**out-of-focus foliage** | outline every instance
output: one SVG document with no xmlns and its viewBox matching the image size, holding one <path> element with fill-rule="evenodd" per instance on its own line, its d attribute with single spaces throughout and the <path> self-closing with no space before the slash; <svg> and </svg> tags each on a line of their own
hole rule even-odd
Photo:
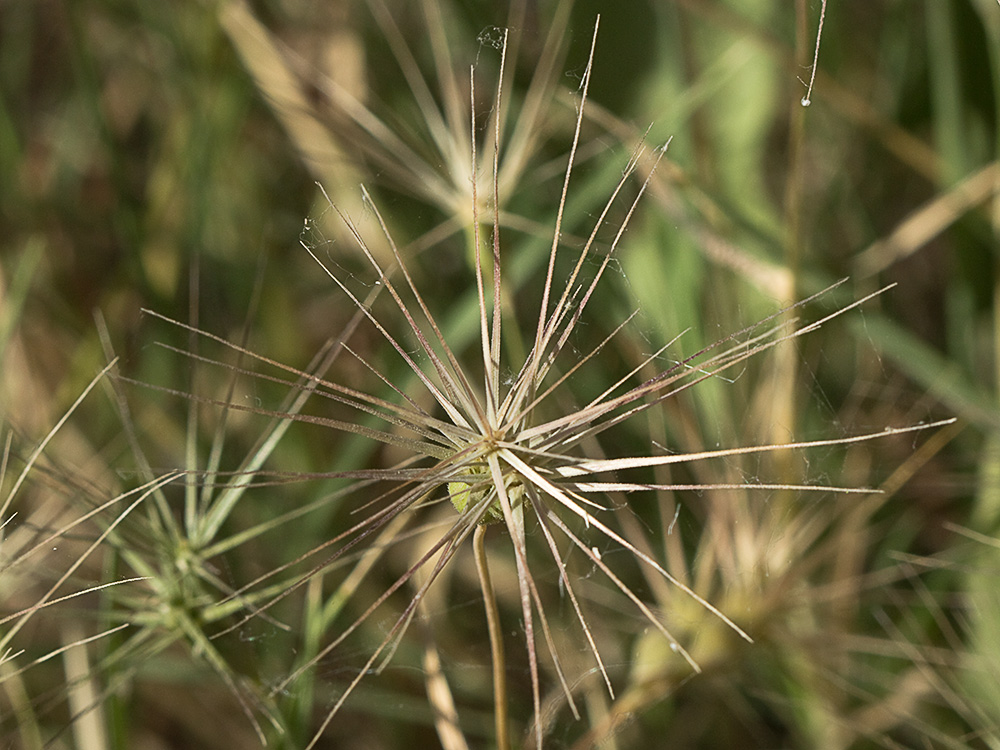
<svg viewBox="0 0 1000 750">
<path fill-rule="evenodd" d="M 469 79 L 475 69 L 477 122 L 488 123 L 500 70 L 499 29 L 510 28 L 499 188 L 509 307 L 525 326 L 504 331 L 504 346 L 528 350 L 595 16 L 601 19 L 588 107 L 563 230 L 565 244 L 578 247 L 638 143 L 670 144 L 573 345 L 586 353 L 636 307 L 640 314 L 574 383 L 583 402 L 683 332 L 655 365 L 664 367 L 846 276 L 849 282 L 802 314 L 812 318 L 892 282 L 899 284 L 851 316 L 681 395 L 621 434 L 624 450 L 650 453 L 840 437 L 954 415 L 961 421 L 937 433 L 676 472 L 673 483 L 765 480 L 879 487 L 885 494 L 822 498 L 713 492 L 636 497 L 615 514 L 628 536 L 749 630 L 753 646 L 706 627 L 695 648 L 706 670 L 693 678 L 638 616 L 623 615 L 575 559 L 589 604 L 609 614 L 594 627 L 619 689 L 611 699 L 582 656 L 574 687 L 584 711 L 575 722 L 554 686 L 545 727 L 551 747 L 618 746 L 997 747 L 996 612 L 1000 373 L 1000 6 L 993 0 L 835 3 L 827 10 L 811 107 L 802 108 L 820 14 L 820 2 L 691 0 L 476 3 L 453 0 L 402 2 L 8 0 L 0 4 L 0 408 L 5 449 L 0 497 L 0 736 L 13 747 L 142 748 L 302 747 L 394 618 L 374 617 L 284 693 L 272 691 L 378 597 L 424 551 L 426 539 L 412 531 L 368 571 L 363 549 L 288 596 L 272 612 L 221 635 L 246 609 L 231 594 L 353 525 L 359 505 L 337 502 L 338 481 L 320 479 L 234 491 L 226 475 L 259 456 L 273 472 L 330 472 L 392 464 L 393 450 L 311 425 L 275 426 L 263 414 L 219 409 L 102 378 L 34 462 L 33 451 L 113 355 L 124 377 L 261 410 L 298 409 L 276 383 L 241 379 L 153 342 L 255 368 L 244 359 L 139 312 L 146 307 L 303 370 L 327 340 L 342 336 L 356 313 L 300 245 L 300 239 L 365 294 L 372 272 L 315 183 L 374 238 L 378 234 L 359 187 L 366 184 L 460 355 L 473 351 L 479 331 L 470 245 Z M 429 654 L 439 651 L 457 708 L 459 734 L 473 747 L 488 744 L 493 733 L 489 653 L 471 556 L 437 590 L 382 675 L 368 677 L 318 747 L 392 747 L 443 742 Z M 513 690 L 530 694 L 513 559 L 493 571 L 508 635 Z M 629 569 L 629 580 L 672 626 L 695 633 L 702 614 Z M 351 347 L 400 387 L 414 380 L 370 330 L 350 339 Z M 336 381 L 377 392 L 384 384 L 356 360 L 340 358 Z M 480 131 L 479 198 L 489 218 L 492 135 Z M 205 489 L 146 486 L 149 480 L 195 468 Z M 253 604 L 286 589 L 320 557 L 274 577 Z M 545 583 L 560 621 L 575 623 L 554 571 Z M 513 698 L 516 730 L 530 728 L 531 699 Z M 25 616 L 35 604 L 89 591 Z M 405 589 L 386 606 L 406 605 Z"/>
</svg>

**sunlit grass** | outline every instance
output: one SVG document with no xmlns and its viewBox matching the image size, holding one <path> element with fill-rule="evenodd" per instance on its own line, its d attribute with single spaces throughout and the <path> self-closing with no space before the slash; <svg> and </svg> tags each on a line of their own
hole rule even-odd
<svg viewBox="0 0 1000 750">
<path fill-rule="evenodd" d="M 402 733 L 454 748 L 494 741 L 505 710 L 512 741 L 560 746 L 684 741 L 763 746 L 986 746 L 994 724 L 987 706 L 991 557 L 981 549 L 997 531 L 991 478 L 996 428 L 994 290 L 987 249 L 995 237 L 997 5 L 990 0 L 909 8 L 828 8 L 817 71 L 813 66 L 819 6 L 741 8 L 695 1 L 604 14 L 588 106 L 579 106 L 593 19 L 579 7 L 512 3 L 502 18 L 480 19 L 427 0 L 406 10 L 374 3 L 351 18 L 260 16 L 240 2 L 171 10 L 74 4 L 57 20 L 21 9 L 2 24 L 4 118 L 0 121 L 4 241 L 0 257 L 5 441 L 3 495 L 3 731 L 25 746 L 127 747 L 145 732 L 176 732 L 188 746 L 304 746 L 344 697 L 320 744 L 395 745 Z M 305 244 L 399 343 L 419 374 L 293 240 L 306 214 Z M 175 394 L 109 381 L 71 410 L 90 378 L 118 354 L 121 373 Z M 879 441 L 842 441 L 953 414 L 964 423 L 921 438 L 883 433 Z M 480 588 L 495 598 L 506 668 L 492 670 Z M 812 301 L 771 321 L 771 351 L 741 361 L 768 328 L 741 330 L 807 296 Z M 633 170 L 590 251 L 581 252 L 625 167 Z M 571 187 L 560 209 L 560 187 L 578 115 L 583 121 Z M 802 494 L 800 485 L 879 489 L 863 495 Z M 554 272 L 546 281 L 556 211 L 565 217 Z M 219 337 L 212 339 L 137 313 L 141 306 Z M 719 451 L 792 441 L 797 449 L 736 454 Z M 488 586 L 475 572 L 474 535 L 490 565 Z M 493 281 L 493 223 L 499 224 L 501 286 Z M 492 704 L 496 674 L 506 677 L 509 707 Z M 577 258 L 587 255 L 570 297 L 558 305 Z M 606 106 L 615 87 L 633 92 L 625 110 Z M 615 253 L 604 254 L 633 203 L 628 229 Z M 867 299 L 816 331 L 808 323 Z M 480 136 L 472 157 L 469 85 Z M 103 310 L 106 333 L 93 336 L 92 308 Z M 501 66 L 501 27 L 510 28 L 507 66 Z M 971 554 L 944 528 L 974 536 Z M 326 399 L 320 381 L 353 388 Z M 272 258 L 253 292 L 258 255 Z M 754 639 L 750 645 L 703 600 Z M 392 284 L 415 326 L 385 291 Z M 799 103 L 814 72 L 811 107 Z M 69 410 L 45 450 L 34 451 Z"/>
</svg>

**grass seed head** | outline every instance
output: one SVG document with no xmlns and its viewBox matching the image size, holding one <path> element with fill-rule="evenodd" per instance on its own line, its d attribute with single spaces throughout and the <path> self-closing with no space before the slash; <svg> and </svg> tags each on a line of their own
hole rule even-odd
<svg viewBox="0 0 1000 750">
<path fill-rule="evenodd" d="M 472 252 L 478 341 L 471 346 L 455 340 L 423 285 L 413 257 L 398 243 L 376 200 L 363 188 L 362 201 L 377 227 L 375 240 L 327 195 L 330 211 L 340 219 L 375 278 L 364 290 L 323 248 L 303 239 L 302 245 L 355 310 L 354 320 L 304 372 L 184 324 L 177 324 L 293 379 L 258 374 L 236 365 L 231 372 L 291 386 L 290 401 L 275 411 L 192 395 L 190 400 L 273 418 L 275 429 L 228 483 L 214 467 L 210 478 L 224 488 L 214 499 L 191 505 L 190 529 L 198 536 L 197 550 L 214 549 L 213 540 L 250 484 L 268 481 L 263 463 L 289 423 L 307 422 L 390 447 L 395 462 L 324 473 L 324 478 L 348 481 L 336 501 L 367 495 L 347 526 L 302 559 L 324 552 L 325 559 L 283 584 L 272 583 L 286 568 L 275 570 L 231 593 L 223 603 L 247 613 L 224 633 L 268 614 L 294 592 L 321 579 L 334 566 L 359 562 L 345 582 L 345 598 L 386 550 L 402 544 L 428 508 L 447 499 L 454 508 L 438 534 L 372 602 L 271 689 L 275 697 L 312 671 L 402 591 L 413 591 L 405 606 L 323 719 L 311 742 L 312 747 L 364 677 L 387 661 L 426 600 L 431 586 L 445 574 L 470 537 L 481 541 L 486 524 L 505 530 L 489 551 L 495 559 L 504 543 L 511 553 L 530 676 L 535 744 L 543 740 L 542 663 L 560 683 L 565 702 L 577 716 L 575 689 L 564 665 L 565 635 L 554 628 L 543 598 L 542 579 L 555 580 L 571 611 L 572 622 L 609 694 L 615 692 L 582 591 L 590 583 L 573 575 L 570 558 L 579 560 L 637 610 L 646 628 L 662 638 L 677 661 L 676 674 L 700 671 L 699 649 L 731 639 L 748 643 L 756 612 L 737 621 L 708 600 L 713 573 L 698 581 L 660 558 L 650 545 L 621 526 L 630 494 L 666 499 L 674 492 L 871 492 L 871 489 L 757 480 L 675 482 L 657 473 L 669 469 L 862 441 L 929 425 L 838 439 L 751 445 L 676 453 L 623 451 L 612 436 L 621 425 L 634 423 L 693 386 L 745 366 L 750 359 L 798 338 L 872 298 L 871 294 L 804 326 L 792 316 L 829 288 L 663 368 L 660 363 L 669 343 L 581 399 L 574 379 L 618 341 L 632 315 L 578 352 L 574 343 L 591 317 L 630 222 L 667 151 L 667 144 L 649 149 L 641 139 L 579 241 L 568 242 L 567 204 L 580 151 L 598 24 L 577 95 L 576 118 L 535 301 L 527 316 L 515 314 L 526 304 L 510 300 L 500 161 L 507 35 L 500 46 L 500 70 L 483 160 L 480 154 L 474 69 L 471 74 L 468 143 L 470 221 L 460 223 Z M 348 341 L 364 325 L 403 365 L 407 377 L 392 376 Z M 324 374 L 345 353 L 359 362 L 376 388 L 349 387 Z M 334 419 L 305 414 L 305 403 L 321 398 L 353 415 Z M 601 548 L 627 555 L 639 573 L 622 571 Z M 478 184 L 482 163 L 490 164 L 489 198 L 482 200 Z M 693 612 L 712 618 L 712 639 L 697 636 L 708 631 Z M 669 590 L 652 606 L 642 589 Z M 523 334 L 522 347 L 509 346 Z M 380 384 L 390 395 L 376 395 Z"/>
</svg>

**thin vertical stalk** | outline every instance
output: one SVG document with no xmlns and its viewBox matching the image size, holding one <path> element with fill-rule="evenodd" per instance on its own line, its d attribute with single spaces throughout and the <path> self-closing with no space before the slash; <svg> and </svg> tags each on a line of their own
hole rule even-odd
<svg viewBox="0 0 1000 750">
<path fill-rule="evenodd" d="M 788 160 L 784 196 L 784 232 L 785 260 L 789 273 L 789 284 L 782 291 L 781 304 L 787 306 L 796 299 L 799 273 L 801 268 L 803 247 L 806 241 L 802 218 L 805 186 L 804 157 L 805 131 L 805 107 L 799 102 L 790 105 L 788 125 Z M 770 438 L 774 443 L 795 440 L 797 418 L 796 385 L 798 378 L 796 342 L 787 341 L 777 348 L 774 367 Z M 804 0 L 798 0 L 795 5 L 796 19 L 795 60 L 800 61 L 807 55 L 808 9 Z M 793 483 L 797 478 L 788 453 L 776 457 L 776 470 L 783 481 Z"/>
<path fill-rule="evenodd" d="M 505 659 L 498 608 L 489 570 L 485 547 L 485 525 L 478 525 L 474 533 L 473 542 L 475 559 L 482 589 L 490 641 L 493 674 L 494 706 L 497 750 L 510 750 Z"/>
</svg>

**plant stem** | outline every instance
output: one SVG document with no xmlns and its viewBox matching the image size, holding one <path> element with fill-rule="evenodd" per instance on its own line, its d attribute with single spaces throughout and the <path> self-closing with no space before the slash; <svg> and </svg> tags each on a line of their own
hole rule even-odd
<svg viewBox="0 0 1000 750">
<path fill-rule="evenodd" d="M 488 565 L 485 547 L 486 525 L 478 525 L 474 533 L 474 553 L 483 595 L 490 640 L 493 674 L 496 739 L 497 750 L 510 750 L 508 731 L 508 714 L 505 659 L 497 604 Z"/>
</svg>

